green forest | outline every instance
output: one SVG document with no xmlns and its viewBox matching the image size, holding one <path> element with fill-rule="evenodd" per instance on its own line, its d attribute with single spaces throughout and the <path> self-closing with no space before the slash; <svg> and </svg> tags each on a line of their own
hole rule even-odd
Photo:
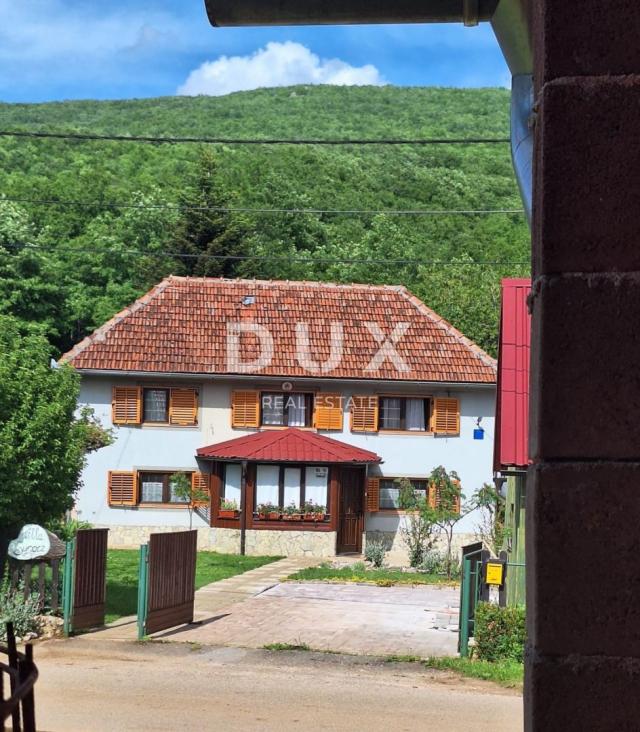
<svg viewBox="0 0 640 732">
<path fill-rule="evenodd" d="M 522 214 L 392 215 L 392 211 L 520 209 L 521 204 L 513 175 L 508 144 L 323 146 L 319 145 L 165 144 L 0 137 L 0 312 L 15 317 L 25 329 L 45 334 L 57 356 L 170 273 L 176 274 L 402 284 L 492 354 L 496 354 L 500 278 L 529 274 L 529 229 Z M 510 93 L 502 89 L 476 89 L 300 86 L 237 93 L 222 97 L 182 97 L 121 101 L 81 101 L 41 104 L 0 104 L 2 130 L 37 130 L 132 135 L 241 138 L 342 139 L 508 137 Z M 315 209 L 315 213 L 222 211 L 226 209 Z"/>
</svg>

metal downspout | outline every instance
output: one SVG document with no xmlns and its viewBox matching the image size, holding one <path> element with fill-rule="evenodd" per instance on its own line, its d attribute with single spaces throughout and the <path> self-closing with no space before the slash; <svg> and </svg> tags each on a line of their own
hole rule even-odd
<svg viewBox="0 0 640 732">
<path fill-rule="evenodd" d="M 491 20 L 491 24 L 512 75 L 511 118 L 511 151 L 513 164 L 527 219 L 531 224 L 533 188 L 533 107 L 534 103 L 533 84 L 533 56 L 531 30 L 530 4 L 525 0 L 501 0 Z"/>
</svg>

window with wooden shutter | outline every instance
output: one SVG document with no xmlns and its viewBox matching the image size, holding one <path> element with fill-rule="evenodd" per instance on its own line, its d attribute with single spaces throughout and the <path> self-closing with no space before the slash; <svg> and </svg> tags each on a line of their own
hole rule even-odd
<svg viewBox="0 0 640 732">
<path fill-rule="evenodd" d="M 137 501 L 137 477 L 135 471 L 109 471 L 108 476 L 108 503 L 112 506 L 136 505 Z"/>
<path fill-rule="evenodd" d="M 234 391 L 232 394 L 232 427 L 258 427 L 260 416 L 260 395 L 258 391 Z"/>
<path fill-rule="evenodd" d="M 340 394 L 317 394 L 315 400 L 315 408 L 314 423 L 317 430 L 337 430 L 341 431 L 343 427 L 343 420 L 342 399 Z"/>
<path fill-rule="evenodd" d="M 192 388 L 172 388 L 170 397 L 169 416 L 170 424 L 179 425 L 197 425 L 198 395 L 197 390 Z"/>
<path fill-rule="evenodd" d="M 112 390 L 112 424 L 137 425 L 141 423 L 142 411 L 142 388 L 134 386 L 114 386 Z"/>
<path fill-rule="evenodd" d="M 375 512 L 379 511 L 379 504 L 380 482 L 380 478 L 367 478 L 366 501 L 366 510 L 369 512 Z"/>
<path fill-rule="evenodd" d="M 356 432 L 376 432 L 378 428 L 378 396 L 352 396 L 351 401 L 351 431 Z"/>
<path fill-rule="evenodd" d="M 435 398 L 434 402 L 432 422 L 432 431 L 437 435 L 459 435 L 460 431 L 460 407 L 459 400 L 455 398 Z"/>
<path fill-rule="evenodd" d="M 209 505 L 210 497 L 210 478 L 209 474 L 198 472 L 194 472 L 191 476 L 192 492 L 201 492 L 207 495 L 206 499 L 192 501 L 194 506 L 205 506 Z"/>
</svg>

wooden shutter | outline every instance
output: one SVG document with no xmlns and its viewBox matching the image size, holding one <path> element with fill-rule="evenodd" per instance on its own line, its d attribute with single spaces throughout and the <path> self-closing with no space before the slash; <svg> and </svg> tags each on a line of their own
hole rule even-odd
<svg viewBox="0 0 640 732">
<path fill-rule="evenodd" d="M 366 499 L 366 510 L 370 512 L 375 512 L 379 511 L 379 498 L 380 478 L 367 478 Z"/>
<path fill-rule="evenodd" d="M 193 506 L 208 506 L 210 501 L 210 495 L 209 474 L 198 472 L 194 472 L 191 476 L 192 492 L 199 491 L 206 493 L 209 497 L 205 500 L 193 500 Z"/>
<path fill-rule="evenodd" d="M 257 391 L 234 391 L 232 394 L 232 427 L 258 427 L 260 415 L 260 393 Z"/>
<path fill-rule="evenodd" d="M 135 505 L 137 502 L 137 474 L 133 471 L 109 471 L 108 476 L 108 501 L 109 505 L 114 506 Z"/>
<path fill-rule="evenodd" d="M 114 386 L 112 390 L 112 424 L 130 424 L 137 425 L 141 423 L 142 413 L 142 391 L 141 387 L 135 387 Z"/>
<path fill-rule="evenodd" d="M 315 400 L 315 404 L 314 423 L 317 430 L 342 430 L 343 426 L 343 418 L 342 399 L 340 394 L 317 394 Z"/>
<path fill-rule="evenodd" d="M 435 398 L 432 421 L 432 430 L 435 434 L 450 435 L 459 435 L 460 431 L 460 411 L 459 400 L 455 398 Z"/>
<path fill-rule="evenodd" d="M 351 400 L 351 431 L 356 432 L 376 432 L 378 428 L 378 396 L 353 396 Z"/>
<path fill-rule="evenodd" d="M 172 388 L 170 394 L 169 417 L 170 424 L 183 425 L 197 425 L 198 395 L 197 390 L 192 388 Z"/>
</svg>

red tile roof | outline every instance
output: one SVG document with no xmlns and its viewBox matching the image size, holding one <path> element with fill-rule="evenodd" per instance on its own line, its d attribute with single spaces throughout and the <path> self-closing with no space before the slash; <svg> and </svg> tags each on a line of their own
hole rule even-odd
<svg viewBox="0 0 640 732">
<path fill-rule="evenodd" d="M 401 286 L 339 285 L 325 283 L 187 278 L 171 276 L 77 345 L 62 358 L 79 369 L 129 371 L 156 373 L 232 374 L 242 370 L 226 363 L 227 324 L 237 322 L 264 325 L 273 335 L 274 351 L 272 362 L 254 373 L 284 377 L 309 377 L 310 371 L 298 362 L 296 351 L 296 323 L 308 323 L 311 359 L 321 363 L 329 357 L 331 350 L 331 323 L 337 321 L 343 324 L 344 347 L 340 363 L 322 376 L 330 378 L 449 382 L 496 383 L 496 363 L 493 359 Z M 399 323 L 406 323 L 406 330 L 394 345 L 408 368 L 401 371 L 387 358 L 374 373 L 366 368 L 380 346 L 371 330 L 377 328 L 388 338 Z M 241 336 L 240 360 L 249 361 L 257 357 L 258 343 L 255 334 L 245 333 Z"/>
<path fill-rule="evenodd" d="M 322 435 L 294 428 L 288 428 L 283 430 L 264 431 L 218 443 L 197 450 L 197 457 L 225 460 L 243 460 L 273 462 L 329 463 L 377 463 L 382 461 L 376 453 L 356 447 Z"/>
<path fill-rule="evenodd" d="M 494 465 L 496 470 L 507 467 L 526 467 L 529 463 L 528 436 L 530 348 L 531 318 L 527 305 L 527 298 L 531 290 L 531 279 L 504 279 L 502 283 L 502 301 L 500 335 L 500 349 L 498 365 L 498 379 Z"/>
</svg>

